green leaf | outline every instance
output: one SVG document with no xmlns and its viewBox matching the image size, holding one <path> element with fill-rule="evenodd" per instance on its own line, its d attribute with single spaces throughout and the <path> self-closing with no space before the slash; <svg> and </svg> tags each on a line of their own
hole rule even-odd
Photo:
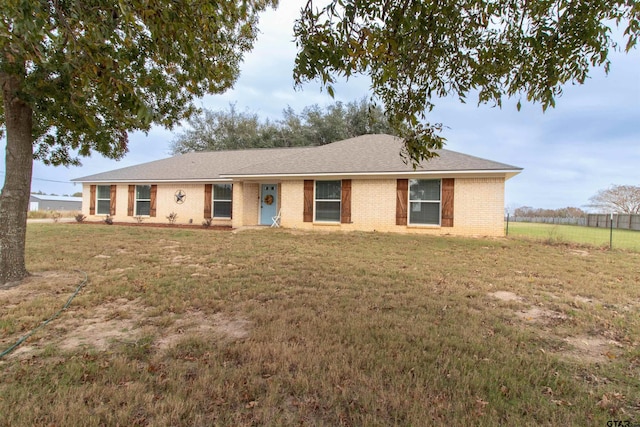
<svg viewBox="0 0 640 427">
<path fill-rule="evenodd" d="M 635 1 L 615 0 L 608 2 L 557 2 L 522 0 L 497 0 L 490 2 L 455 0 L 439 2 L 392 0 L 334 0 L 318 10 L 312 1 L 307 2 L 294 30 L 299 51 L 294 76 L 297 84 L 320 77 L 323 87 L 331 86 L 337 77 L 363 73 L 371 78 L 373 94 L 391 111 L 395 122 L 408 124 L 407 131 L 422 135 L 428 135 L 429 126 L 417 126 L 434 106 L 433 99 L 454 95 L 463 103 L 471 93 L 478 97 L 478 103 L 492 102 L 496 106 L 502 106 L 502 97 L 519 96 L 517 107 L 521 111 L 523 100 L 541 104 L 543 109 L 554 106 L 564 84 L 584 82 L 595 67 L 603 67 L 607 72 L 609 51 L 616 46 L 611 26 L 616 23 L 628 22 L 625 32 L 627 50 L 635 46 L 640 30 L 638 19 L 640 8 Z M 420 154 L 418 150 L 409 150 L 411 154 Z M 414 138 L 413 134 L 407 133 L 406 138 Z"/>
</svg>

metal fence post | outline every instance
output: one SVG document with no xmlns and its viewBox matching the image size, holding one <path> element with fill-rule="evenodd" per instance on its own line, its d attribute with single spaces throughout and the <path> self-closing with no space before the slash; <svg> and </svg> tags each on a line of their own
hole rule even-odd
<svg viewBox="0 0 640 427">
<path fill-rule="evenodd" d="M 610 250 L 612 249 L 612 245 L 613 227 L 613 213 L 611 213 L 610 216 Z"/>
<path fill-rule="evenodd" d="M 506 236 L 510 235 L 509 234 L 509 223 L 510 213 L 507 213 L 506 230 Z"/>
</svg>

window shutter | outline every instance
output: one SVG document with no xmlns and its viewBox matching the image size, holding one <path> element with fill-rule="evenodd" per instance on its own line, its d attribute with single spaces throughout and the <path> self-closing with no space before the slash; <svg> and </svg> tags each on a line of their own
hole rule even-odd
<svg viewBox="0 0 640 427">
<path fill-rule="evenodd" d="M 117 186 L 115 185 L 111 185 L 110 188 L 110 214 L 111 216 L 115 216 L 116 212 L 116 190 Z"/>
<path fill-rule="evenodd" d="M 129 185 L 128 188 L 128 201 L 127 216 L 133 216 L 134 214 L 135 193 L 135 185 Z"/>
<path fill-rule="evenodd" d="M 454 184 L 455 180 L 452 178 L 448 178 L 446 179 L 442 179 L 442 219 L 441 223 L 442 227 L 453 227 L 454 223 Z"/>
<path fill-rule="evenodd" d="M 150 198 L 150 217 L 156 217 L 156 209 L 157 189 L 157 185 L 151 185 Z"/>
<path fill-rule="evenodd" d="M 397 182 L 396 215 L 396 225 L 407 225 L 407 210 L 408 188 L 408 179 L 398 179 Z"/>
<path fill-rule="evenodd" d="M 346 179 L 342 180 L 341 197 L 341 223 L 351 223 L 351 179 Z"/>
<path fill-rule="evenodd" d="M 91 215 L 95 215 L 96 205 L 96 185 L 90 185 L 90 193 L 89 214 Z"/>
<path fill-rule="evenodd" d="M 314 187 L 314 180 L 304 180 L 304 197 L 303 220 L 305 222 L 313 222 L 313 215 L 314 193 L 313 195 Z"/>
<path fill-rule="evenodd" d="M 207 219 L 211 219 L 212 217 L 212 191 L 213 185 L 211 184 L 205 184 L 204 199 L 204 218 Z"/>
</svg>

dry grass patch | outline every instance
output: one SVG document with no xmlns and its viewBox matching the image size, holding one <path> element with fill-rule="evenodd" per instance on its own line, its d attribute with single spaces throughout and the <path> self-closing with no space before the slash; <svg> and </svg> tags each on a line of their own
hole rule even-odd
<svg viewBox="0 0 640 427">
<path fill-rule="evenodd" d="M 63 316 L 8 355 L 6 359 L 17 358 L 23 360 L 37 357 L 53 345 L 63 352 L 86 351 L 107 351 L 120 344 L 138 345 L 140 339 L 151 336 L 158 337 L 152 341 L 157 348 L 166 350 L 172 347 L 183 338 L 189 336 L 215 335 L 214 339 L 244 339 L 249 335 L 250 322 L 245 319 L 237 317 L 230 318 L 220 312 L 210 316 L 200 312 L 191 311 L 180 315 L 170 315 L 160 319 L 148 316 L 150 308 L 143 305 L 140 298 L 133 300 L 121 298 L 100 305 L 91 310 L 71 310 L 73 314 Z M 0 341 L 0 350 L 6 349 L 41 323 L 38 319 L 45 320 L 62 307 L 77 285 L 74 281 L 82 280 L 82 275 L 78 273 L 47 272 L 32 275 L 19 286 L 14 286 L 0 291 L 0 306 L 3 307 L 2 318 L 21 317 L 24 321 L 19 330 L 9 327 L 8 323 L 3 326 L 3 335 Z M 25 312 L 30 312 L 28 316 L 20 316 Z"/>
<path fill-rule="evenodd" d="M 313 233 L 268 229 L 236 233 L 161 228 L 30 224 L 27 248 L 31 271 L 70 271 L 81 265 L 91 279 L 67 312 L 27 342 L 28 352 L 0 360 L 0 424 L 17 425 L 454 425 L 605 425 L 608 419 L 638 419 L 640 410 L 637 391 L 640 387 L 640 254 L 594 251 L 585 256 L 571 253 L 575 248 L 497 239 L 466 239 L 360 233 Z M 34 286 L 31 298 L 16 299 L 2 307 L 2 343 L 19 336 L 65 301 L 77 281 L 72 279 L 59 297 L 52 293 L 56 286 Z M 28 283 L 0 293 L 0 297 L 29 288 Z"/>
<path fill-rule="evenodd" d="M 497 299 L 503 301 L 514 301 L 519 302 L 523 301 L 523 298 L 519 296 L 512 292 L 506 291 L 495 291 L 488 294 L 492 296 Z"/>
<path fill-rule="evenodd" d="M 13 283 L 0 289 L 0 351 L 4 351 L 15 343 L 23 336 L 51 317 L 62 308 L 84 278 L 83 274 L 76 272 L 49 271 L 51 272 L 35 273 L 19 284 Z M 13 354 L 25 353 L 33 348 L 29 345 L 24 345 Z"/>
<path fill-rule="evenodd" d="M 551 324 L 564 321 L 568 319 L 567 315 L 561 312 L 551 310 L 539 307 L 530 307 L 530 308 L 516 312 L 516 315 L 522 319 L 528 322 L 536 322 L 540 323 Z"/>
<path fill-rule="evenodd" d="M 564 357 L 574 358 L 583 363 L 604 363 L 611 359 L 616 359 L 625 346 L 616 340 L 602 336 L 583 335 L 575 336 L 564 336 L 567 330 L 556 328 L 571 318 L 563 312 L 545 308 L 541 302 L 537 306 L 528 306 L 514 311 L 514 315 L 527 325 L 535 324 L 540 336 L 557 342 L 562 339 L 568 346 L 555 347 L 550 350 Z M 490 296 L 502 301 L 523 303 L 524 299 L 512 292 L 504 291 L 489 292 Z M 592 303 L 594 300 L 575 295 L 575 300 L 584 303 Z M 558 297 L 552 294 L 552 298 L 557 299 Z M 541 349 L 542 353 L 546 351 L 542 346 Z M 580 307 L 574 303 L 574 307 Z"/>
<path fill-rule="evenodd" d="M 216 340 L 238 340 L 247 338 L 250 332 L 251 322 L 243 318 L 236 317 L 230 318 L 220 312 L 212 316 L 208 316 L 204 313 L 200 312 L 187 312 L 185 316 L 177 319 L 168 330 L 165 330 L 153 344 L 160 350 L 167 350 L 175 347 L 186 338 L 191 337 L 206 336 Z"/>
<path fill-rule="evenodd" d="M 571 346 L 563 354 L 576 358 L 581 361 L 596 363 L 605 363 L 610 359 L 615 359 L 619 353 L 618 348 L 624 348 L 621 344 L 614 340 L 607 340 L 601 337 L 585 336 L 579 336 L 575 337 L 568 337 L 564 340 Z"/>
</svg>

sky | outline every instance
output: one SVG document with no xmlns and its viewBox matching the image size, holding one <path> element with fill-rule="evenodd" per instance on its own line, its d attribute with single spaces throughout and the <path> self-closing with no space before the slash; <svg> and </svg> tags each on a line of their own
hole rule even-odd
<svg viewBox="0 0 640 427">
<path fill-rule="evenodd" d="M 607 76 L 602 69 L 594 70 L 586 84 L 565 86 L 563 95 L 556 100 L 556 107 L 543 113 L 540 105 L 524 103 L 519 113 L 516 108 L 517 99 L 504 102 L 502 108 L 476 104 L 473 100 L 464 105 L 454 98 L 437 99 L 428 121 L 443 123 L 446 127 L 442 134 L 447 140 L 445 148 L 521 167 L 524 171 L 506 182 L 505 207 L 510 210 L 520 206 L 555 209 L 570 206 L 585 208 L 595 193 L 612 185 L 640 185 L 640 51 L 636 49 L 628 54 L 617 52 L 610 53 L 611 69 Z M 292 73 L 296 51 L 293 35 L 293 21 L 298 16 L 300 4 L 297 0 L 281 0 L 278 10 L 265 12 L 260 19 L 260 34 L 253 50 L 245 56 L 240 76 L 233 89 L 219 95 L 210 95 L 196 101 L 198 107 L 216 110 L 227 109 L 232 102 L 238 110 L 256 113 L 263 119 L 280 119 L 282 110 L 290 106 L 297 112 L 310 105 L 326 106 L 338 101 L 349 102 L 371 96 L 369 81 L 364 75 L 336 84 L 333 100 L 317 82 L 311 82 L 298 89 L 294 88 Z M 81 167 L 52 167 L 35 161 L 31 191 L 42 191 L 48 194 L 71 194 L 81 191 L 81 184 L 71 183 L 71 179 L 169 157 L 171 142 L 184 128 L 179 126 L 172 131 L 154 127 L 149 133 L 131 133 L 129 153 L 119 161 L 104 158 L 97 154 L 82 159 Z M 5 140 L 0 142 L 0 178 L 4 179 L 4 162 Z"/>
</svg>

